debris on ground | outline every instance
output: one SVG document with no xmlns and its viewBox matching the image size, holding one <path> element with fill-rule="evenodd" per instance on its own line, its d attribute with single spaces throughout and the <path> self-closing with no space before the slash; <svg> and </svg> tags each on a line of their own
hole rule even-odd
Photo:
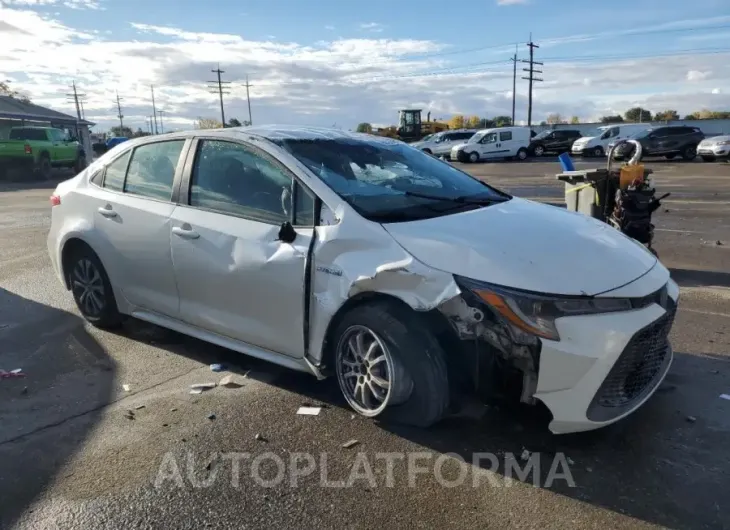
<svg viewBox="0 0 730 530">
<path fill-rule="evenodd" d="M 175 408 L 171 408 L 170 411 L 173 412 L 177 411 L 179 409 Z"/>
<path fill-rule="evenodd" d="M 259 441 L 268 442 L 268 440 L 260 434 L 258 432 L 255 436 L 255 440 Z"/>
<path fill-rule="evenodd" d="M 212 413 L 207 416 L 207 419 L 211 420 L 215 420 L 216 419 L 216 415 Z"/>
<path fill-rule="evenodd" d="M 356 416 L 355 414 L 351 414 L 350 419 L 353 420 L 357 417 Z"/>
<path fill-rule="evenodd" d="M 130 385 L 126 384 L 123 384 L 122 387 L 125 392 L 129 392 L 131 389 Z"/>
<path fill-rule="evenodd" d="M 145 408 L 146 406 L 142 404 L 143 405 L 139 405 L 135 407 L 135 410 L 140 410 Z"/>
<path fill-rule="evenodd" d="M 218 385 L 228 388 L 239 388 L 245 386 L 241 382 L 237 381 L 233 373 L 225 376 L 219 381 Z"/>
<path fill-rule="evenodd" d="M 359 441 L 355 439 L 352 439 L 342 444 L 342 447 L 347 449 L 355 446 L 359 444 Z"/>
<path fill-rule="evenodd" d="M 717 240 L 715 244 L 718 246 L 722 246 L 724 244 L 719 240 Z"/>
<path fill-rule="evenodd" d="M 688 422 L 693 423 L 697 421 L 697 418 L 693 416 L 687 416 L 686 419 Z"/>
<path fill-rule="evenodd" d="M 567 457 L 567 462 L 569 465 L 573 465 L 576 463 L 569 457 Z"/>
<path fill-rule="evenodd" d="M 25 387 L 21 390 L 21 395 L 26 395 L 28 392 L 28 388 L 27 386 Z"/>
<path fill-rule="evenodd" d="M 0 378 L 17 378 L 24 377 L 27 375 L 22 372 L 22 369 L 16 369 L 9 371 L 10 372 L 0 369 Z"/>
<path fill-rule="evenodd" d="M 297 410 L 297 414 L 300 415 L 319 415 L 320 411 L 321 411 L 321 407 L 314 407 L 302 406 Z"/>
<path fill-rule="evenodd" d="M 216 383 L 212 382 L 210 383 L 204 383 L 194 384 L 190 386 L 190 394 L 200 394 L 205 391 L 216 387 Z"/>
<path fill-rule="evenodd" d="M 520 458 L 525 461 L 530 459 L 530 457 L 531 453 L 526 449 L 524 447 Z"/>
<path fill-rule="evenodd" d="M 664 211 L 665 213 L 669 213 L 671 211 L 669 209 L 665 209 Z"/>
<path fill-rule="evenodd" d="M 728 400 L 730 401 L 730 395 L 728 394 L 721 394 L 720 397 L 721 399 Z"/>
<path fill-rule="evenodd" d="M 135 418 L 134 412 L 131 410 L 127 410 L 124 416 L 126 418 L 130 420 L 134 420 Z"/>
<path fill-rule="evenodd" d="M 214 372 L 221 372 L 225 370 L 225 366 L 219 363 L 215 363 L 210 365 L 210 370 Z"/>
</svg>

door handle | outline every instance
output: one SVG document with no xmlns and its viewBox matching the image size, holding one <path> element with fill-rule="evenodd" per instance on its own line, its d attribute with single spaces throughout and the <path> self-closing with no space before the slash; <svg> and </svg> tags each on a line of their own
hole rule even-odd
<svg viewBox="0 0 730 530">
<path fill-rule="evenodd" d="M 196 239 L 201 236 L 196 232 L 188 225 L 187 226 L 183 225 L 183 227 L 172 227 L 172 233 L 180 237 L 187 239 Z"/>
<path fill-rule="evenodd" d="M 109 207 L 109 208 L 100 207 L 99 209 L 98 207 L 98 212 L 103 216 L 108 218 L 112 218 L 117 217 L 118 214 Z"/>
</svg>

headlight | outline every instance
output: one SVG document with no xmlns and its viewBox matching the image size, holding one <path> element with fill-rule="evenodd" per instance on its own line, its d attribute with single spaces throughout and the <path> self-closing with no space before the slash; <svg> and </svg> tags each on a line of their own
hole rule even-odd
<svg viewBox="0 0 730 530">
<path fill-rule="evenodd" d="M 730 145 L 730 140 L 725 140 L 727 141 L 719 141 L 714 144 L 717 146 L 726 145 Z"/>
<path fill-rule="evenodd" d="M 555 324 L 555 320 L 562 317 L 627 311 L 633 308 L 632 300 L 621 298 L 578 297 L 536 294 L 493 285 L 464 278 L 457 277 L 456 281 L 463 289 L 471 292 L 482 302 L 489 306 L 497 315 L 513 326 L 524 332 L 559 342 L 560 337 Z"/>
</svg>

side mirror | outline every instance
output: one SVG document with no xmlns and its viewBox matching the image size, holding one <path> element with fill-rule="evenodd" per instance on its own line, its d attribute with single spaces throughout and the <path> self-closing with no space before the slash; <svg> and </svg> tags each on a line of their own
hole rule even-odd
<svg viewBox="0 0 730 530">
<path fill-rule="evenodd" d="M 290 221 L 286 221 L 282 223 L 279 231 L 277 241 L 281 241 L 287 243 L 291 243 L 297 238 L 297 234 Z"/>
</svg>

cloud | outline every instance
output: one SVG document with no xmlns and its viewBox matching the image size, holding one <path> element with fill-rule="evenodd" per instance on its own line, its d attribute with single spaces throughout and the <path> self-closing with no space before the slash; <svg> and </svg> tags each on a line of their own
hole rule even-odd
<svg viewBox="0 0 730 530">
<path fill-rule="evenodd" d="M 328 25 L 324 26 L 325 29 L 330 31 L 334 31 L 335 30 L 335 26 L 331 25 Z"/>
<path fill-rule="evenodd" d="M 707 78 L 712 72 L 709 71 L 688 70 L 686 77 L 687 81 L 701 81 Z"/>
<path fill-rule="evenodd" d="M 379 33 L 383 31 L 384 30 L 384 26 L 382 24 L 374 22 L 369 22 L 371 23 L 363 23 L 359 25 L 360 29 L 371 32 L 375 33 Z"/>
<path fill-rule="evenodd" d="M 454 113 L 488 116 L 511 114 L 512 65 L 508 60 L 464 68 L 473 58 L 444 54 L 447 44 L 432 40 L 379 38 L 331 38 L 310 45 L 282 40 L 253 40 L 231 33 L 197 32 L 192 29 L 150 24 L 141 19 L 130 22 L 132 34 L 125 38 L 73 28 L 47 13 L 0 7 L 0 34 L 12 32 L 12 38 L 1 39 L 0 70 L 14 88 L 30 94 L 34 101 L 68 113 L 76 113 L 65 95 L 73 80 L 85 95 L 84 106 L 87 118 L 98 123 L 101 130 L 116 124 L 115 93 L 119 91 L 127 124 L 145 129 L 145 118 L 151 114 L 150 85 L 154 83 L 157 107 L 166 111 L 166 128 L 189 128 L 198 117 L 215 117 L 219 112 L 217 96 L 209 92 L 207 82 L 213 79 L 218 60 L 225 80 L 231 82 L 225 100 L 226 116 L 248 119 L 245 82 L 248 75 L 254 124 L 270 122 L 352 127 L 360 122 L 395 123 L 399 108 L 417 107 L 432 112 L 432 117 L 447 118 Z M 713 90 L 730 82 L 730 52 L 708 55 L 684 55 L 658 60 L 652 57 L 615 60 L 571 61 L 545 60 L 544 82 L 536 85 L 533 117 L 538 123 L 550 112 L 596 119 L 602 115 L 622 113 L 636 102 L 654 111 L 672 108 L 684 115 L 700 109 L 725 110 L 730 108 L 730 94 Z M 517 81 L 517 120 L 526 118 L 526 81 Z M 708 74 L 688 81 L 690 71 Z"/>
<path fill-rule="evenodd" d="M 527 4 L 529 0 L 497 0 L 497 5 L 504 6 L 512 5 Z"/>
<path fill-rule="evenodd" d="M 2 0 L 1 4 L 11 7 L 38 7 L 54 5 L 61 5 L 71 9 L 81 10 L 86 9 L 98 10 L 103 9 L 100 0 Z"/>
</svg>

